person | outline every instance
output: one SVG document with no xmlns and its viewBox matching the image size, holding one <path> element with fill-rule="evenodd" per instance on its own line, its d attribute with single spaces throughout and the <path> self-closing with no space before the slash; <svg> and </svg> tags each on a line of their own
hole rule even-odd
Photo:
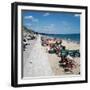
<svg viewBox="0 0 90 90">
<path fill-rule="evenodd" d="M 62 50 L 60 52 L 61 56 L 60 54 L 61 58 L 61 61 L 59 62 L 63 62 L 65 60 L 68 53 L 67 54 L 66 47 L 64 46 L 62 46 Z"/>
</svg>

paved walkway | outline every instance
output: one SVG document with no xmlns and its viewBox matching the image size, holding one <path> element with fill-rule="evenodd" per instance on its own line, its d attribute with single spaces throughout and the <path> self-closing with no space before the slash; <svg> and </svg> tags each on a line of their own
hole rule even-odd
<svg viewBox="0 0 90 90">
<path fill-rule="evenodd" d="M 28 58 L 25 58 L 24 56 L 23 70 L 24 68 L 23 76 L 26 77 L 32 77 L 47 76 L 52 76 L 53 75 L 52 70 L 49 63 L 47 54 L 45 52 L 43 47 L 42 49 L 41 42 L 41 36 L 38 36 L 38 37 L 34 45 L 33 46 L 31 51 L 29 52 L 28 50 L 28 56 L 29 54 Z M 31 50 L 31 47 L 27 48 L 29 49 L 30 48 Z"/>
</svg>

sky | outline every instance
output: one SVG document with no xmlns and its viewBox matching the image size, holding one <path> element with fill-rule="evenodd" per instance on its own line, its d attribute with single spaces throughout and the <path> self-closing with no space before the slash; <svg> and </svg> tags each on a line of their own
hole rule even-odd
<svg viewBox="0 0 90 90">
<path fill-rule="evenodd" d="M 80 33 L 80 14 L 67 12 L 57 12 L 41 11 L 22 11 L 23 26 L 24 26 L 33 30 L 37 32 L 43 33 L 54 34 L 73 34 Z"/>
</svg>

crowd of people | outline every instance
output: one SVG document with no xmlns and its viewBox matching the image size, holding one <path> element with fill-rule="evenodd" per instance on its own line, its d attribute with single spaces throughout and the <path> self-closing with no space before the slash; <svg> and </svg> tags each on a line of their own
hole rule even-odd
<svg viewBox="0 0 90 90">
<path fill-rule="evenodd" d="M 63 67 L 65 72 L 68 71 L 72 72 L 73 68 L 76 68 L 76 62 L 74 60 L 75 57 L 80 57 L 80 51 L 78 50 L 70 50 L 65 47 L 68 47 L 63 45 L 63 40 L 54 38 L 42 37 L 41 36 L 42 46 L 47 47 L 47 52 L 50 54 L 56 54 L 59 58 L 60 56 L 59 64 L 62 68 Z"/>
</svg>

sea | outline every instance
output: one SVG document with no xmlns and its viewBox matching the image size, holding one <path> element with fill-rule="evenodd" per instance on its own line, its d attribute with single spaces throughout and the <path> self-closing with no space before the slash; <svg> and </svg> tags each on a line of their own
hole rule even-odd
<svg viewBox="0 0 90 90">
<path fill-rule="evenodd" d="M 80 43 L 80 34 L 47 34 L 44 36 L 49 36 L 49 37 L 62 39 L 74 42 L 79 43 Z"/>
</svg>

